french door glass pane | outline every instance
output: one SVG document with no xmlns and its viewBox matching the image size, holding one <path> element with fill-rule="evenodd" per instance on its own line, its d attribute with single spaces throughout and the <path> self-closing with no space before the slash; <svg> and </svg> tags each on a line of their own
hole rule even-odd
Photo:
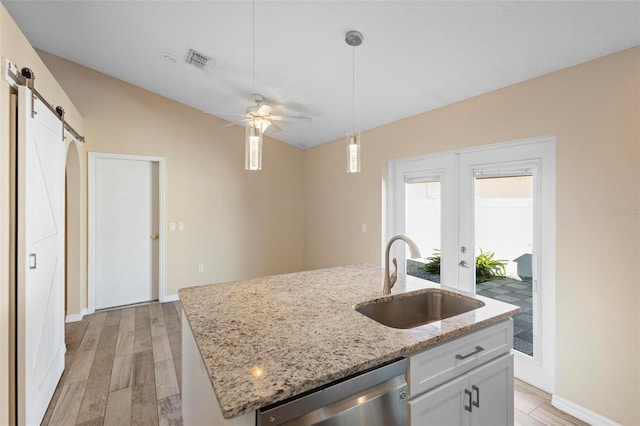
<svg viewBox="0 0 640 426">
<path fill-rule="evenodd" d="M 423 259 L 407 259 L 406 270 L 407 274 L 438 283 L 440 282 L 440 269 L 439 265 L 441 242 L 441 213 L 442 209 L 441 190 L 441 184 L 439 180 L 428 180 L 430 181 L 405 182 L 405 233 L 414 240 L 422 252 Z"/>
<path fill-rule="evenodd" d="M 483 174 L 475 176 L 475 263 L 476 293 L 480 295 L 520 306 L 522 312 L 514 317 L 514 349 L 533 357 L 534 349 L 534 318 L 532 284 L 533 279 L 532 264 L 534 221 L 533 175 L 522 173 L 516 176 Z"/>
</svg>

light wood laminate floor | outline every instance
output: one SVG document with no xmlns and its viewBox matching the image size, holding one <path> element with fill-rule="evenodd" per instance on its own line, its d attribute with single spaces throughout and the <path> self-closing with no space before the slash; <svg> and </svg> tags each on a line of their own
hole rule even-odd
<svg viewBox="0 0 640 426">
<path fill-rule="evenodd" d="M 54 394 L 42 424 L 52 425 L 182 425 L 180 390 L 181 372 L 181 318 L 179 301 L 161 304 L 156 303 L 96 313 L 85 317 L 82 321 L 66 324 L 66 368 Z"/>
<path fill-rule="evenodd" d="M 66 367 L 41 425 L 61 425 L 65 426 L 82 425 L 182 425 L 181 398 L 181 318 L 179 301 L 161 304 L 156 303 L 96 313 L 85 317 L 82 321 L 66 324 Z M 515 426 L 551 426 L 582 425 L 586 424 L 551 406 L 549 395 L 520 381 L 515 380 Z"/>
</svg>

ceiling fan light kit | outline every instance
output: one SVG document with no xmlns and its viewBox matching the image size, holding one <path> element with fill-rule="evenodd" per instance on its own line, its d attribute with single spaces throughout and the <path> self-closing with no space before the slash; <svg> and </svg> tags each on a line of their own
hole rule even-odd
<svg viewBox="0 0 640 426">
<path fill-rule="evenodd" d="M 353 30 L 346 32 L 345 39 L 346 44 L 353 48 L 352 53 L 352 130 L 346 134 L 347 144 L 347 173 L 359 173 L 361 170 L 361 141 L 360 132 L 355 132 L 355 47 L 361 45 L 363 40 L 363 36 L 360 32 Z"/>
</svg>

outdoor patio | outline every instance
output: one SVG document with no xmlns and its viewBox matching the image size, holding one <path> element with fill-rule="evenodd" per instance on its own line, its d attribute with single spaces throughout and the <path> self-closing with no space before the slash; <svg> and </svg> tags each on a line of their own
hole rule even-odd
<svg viewBox="0 0 640 426">
<path fill-rule="evenodd" d="M 514 348 L 523 353 L 532 356 L 533 350 L 532 286 L 530 282 L 511 277 L 507 277 L 500 279 L 480 283 L 476 285 L 476 292 L 478 295 L 513 304 L 521 307 L 521 313 L 513 317 L 514 323 Z M 426 273 L 422 268 L 423 263 L 407 260 L 407 274 L 416 277 L 438 283 L 440 282 L 440 275 Z"/>
</svg>

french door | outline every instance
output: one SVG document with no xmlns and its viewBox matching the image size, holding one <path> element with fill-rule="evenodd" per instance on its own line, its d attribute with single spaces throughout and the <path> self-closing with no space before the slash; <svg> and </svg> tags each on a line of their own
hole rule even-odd
<svg viewBox="0 0 640 426">
<path fill-rule="evenodd" d="M 399 246 L 394 254 L 408 273 L 451 287 L 520 306 L 521 312 L 514 319 L 515 376 L 549 392 L 553 392 L 554 377 L 555 301 L 555 142 L 553 138 L 508 143 L 396 161 L 389 165 L 389 235 L 405 234 L 414 239 L 422 252 L 423 260 L 405 260 L 405 248 Z"/>
</svg>

